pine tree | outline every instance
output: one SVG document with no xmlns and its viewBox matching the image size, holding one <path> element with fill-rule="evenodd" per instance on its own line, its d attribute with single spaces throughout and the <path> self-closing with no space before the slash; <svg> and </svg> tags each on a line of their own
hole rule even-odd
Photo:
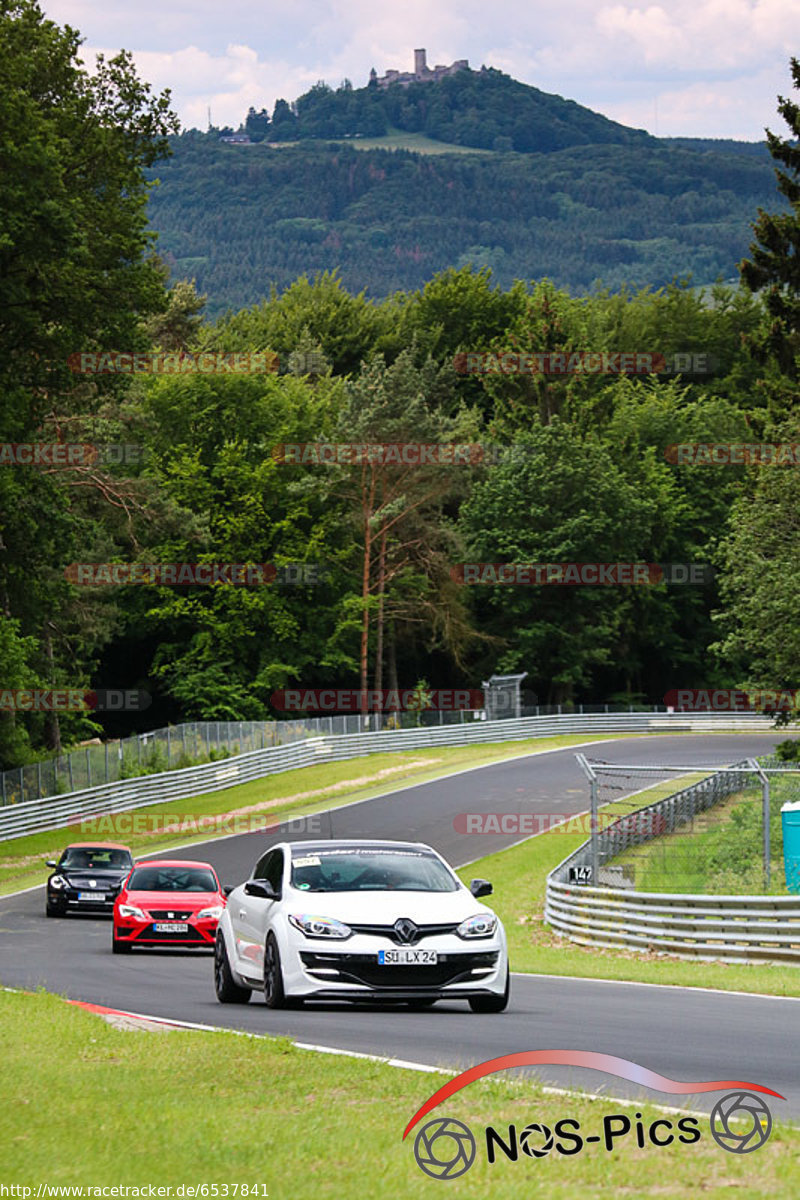
<svg viewBox="0 0 800 1200">
<path fill-rule="evenodd" d="M 798 354 L 800 350 L 800 143 L 800 107 L 791 100 L 778 96 L 778 110 L 791 131 L 791 139 L 783 139 L 766 129 L 768 149 L 777 164 L 775 170 L 779 192 L 789 201 L 790 211 L 768 213 L 759 207 L 758 218 L 753 226 L 757 241 L 751 245 L 752 258 L 741 262 L 739 268 L 744 284 L 754 292 L 765 290 L 765 303 L 770 319 L 765 336 L 753 343 L 753 349 L 759 359 L 774 358 L 783 372 L 794 380 L 800 373 Z M 800 89 L 800 62 L 794 56 L 791 60 L 791 71 L 795 89 Z"/>
</svg>

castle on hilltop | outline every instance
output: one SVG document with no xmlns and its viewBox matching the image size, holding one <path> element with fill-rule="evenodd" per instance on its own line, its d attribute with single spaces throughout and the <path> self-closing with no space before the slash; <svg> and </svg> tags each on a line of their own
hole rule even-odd
<svg viewBox="0 0 800 1200">
<path fill-rule="evenodd" d="M 373 66 L 370 75 L 370 84 L 385 89 L 394 83 L 406 87 L 415 82 L 434 82 L 465 69 L 469 69 L 468 59 L 457 60 L 448 66 L 438 64 L 432 68 L 427 67 L 425 48 L 414 49 L 414 72 L 400 72 L 396 70 L 389 70 L 379 78 Z"/>
</svg>

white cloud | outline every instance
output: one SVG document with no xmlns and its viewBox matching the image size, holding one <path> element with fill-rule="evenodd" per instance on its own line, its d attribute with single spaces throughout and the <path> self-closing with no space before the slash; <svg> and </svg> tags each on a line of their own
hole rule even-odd
<svg viewBox="0 0 800 1200">
<path fill-rule="evenodd" d="M 792 0 L 563 0 L 557 5 L 527 0 L 436 0 L 404 0 L 291 0 L 262 0 L 257 6 L 243 0 L 143 0 L 134 7 L 122 0 L 43 0 L 48 17 L 81 29 L 89 45 L 131 49 L 141 73 L 158 90 L 169 86 L 183 123 L 204 128 L 209 104 L 216 124 L 239 124 L 250 105 L 272 107 L 276 98 L 293 99 L 321 77 L 335 87 L 346 76 L 357 86 L 365 84 L 370 67 L 410 69 L 414 47 L 426 46 L 430 63 L 467 57 L 476 68 L 485 62 L 546 91 L 556 92 L 629 124 L 653 130 L 657 105 L 659 133 L 760 138 L 764 124 L 777 124 L 776 95 L 791 92 L 787 46 L 800 44 L 800 4 Z"/>
</svg>

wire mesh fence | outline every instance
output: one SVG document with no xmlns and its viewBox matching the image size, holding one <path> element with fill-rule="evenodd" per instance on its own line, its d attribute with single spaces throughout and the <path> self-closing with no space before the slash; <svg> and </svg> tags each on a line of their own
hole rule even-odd
<svg viewBox="0 0 800 1200">
<path fill-rule="evenodd" d="M 572 866 L 573 882 L 595 882 L 600 886 L 649 892 L 717 895 L 788 894 L 784 875 L 781 807 L 787 802 L 800 800 L 800 768 L 767 757 L 756 760 L 744 760 L 725 769 L 679 770 L 672 768 L 621 766 L 584 759 L 596 811 L 596 834 Z"/>
<path fill-rule="evenodd" d="M 384 712 L 363 717 L 358 713 L 314 717 L 310 716 L 287 720 L 187 722 L 103 743 L 97 740 L 66 753 L 0 772 L 0 807 L 62 794 L 124 779 L 198 764 L 316 736 L 458 724 L 488 719 L 486 709 L 448 711 L 440 709 L 417 712 Z M 668 711 L 663 707 L 614 704 L 566 705 L 531 705 L 522 709 L 521 716 Z M 502 719 L 506 714 L 498 713 L 495 719 Z"/>
</svg>

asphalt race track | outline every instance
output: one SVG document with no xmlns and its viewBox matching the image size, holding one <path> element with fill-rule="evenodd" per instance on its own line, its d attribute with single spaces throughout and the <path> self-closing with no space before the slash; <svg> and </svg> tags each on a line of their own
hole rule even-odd
<svg viewBox="0 0 800 1200">
<path fill-rule="evenodd" d="M 112 958 L 109 920 L 86 915 L 55 921 L 45 919 L 43 888 L 0 899 L 0 984 L 28 989 L 40 986 L 69 997 L 134 1012 L 255 1032 L 287 1035 L 299 1041 L 435 1065 L 459 1068 L 503 1054 L 536 1049 L 582 1049 L 620 1056 L 678 1080 L 738 1079 L 768 1086 L 788 1098 L 769 1102 L 775 1118 L 800 1120 L 800 1000 L 529 975 L 513 977 L 510 1008 L 502 1015 L 476 1015 L 466 1005 L 441 1003 L 428 1012 L 315 1004 L 298 1011 L 269 1012 L 256 996 L 249 1006 L 221 1006 L 214 997 L 211 955 L 165 950 Z M 571 748 L 538 756 L 527 756 L 401 789 L 389 795 L 336 810 L 322 818 L 322 836 L 419 840 L 434 845 L 453 865 L 464 864 L 519 840 L 518 836 L 459 834 L 452 826 L 461 812 L 575 813 L 588 808 L 588 788 Z M 610 762 L 720 765 L 767 752 L 785 733 L 666 736 L 608 741 L 583 749 L 587 756 Z M 542 1066 L 535 1073 L 549 1084 L 708 1110 L 718 1096 L 666 1096 L 591 1070 Z M 240 883 L 270 840 L 262 833 L 241 835 L 185 848 L 168 856 L 211 860 L 224 883 Z M 569 1097 L 553 1098 L 561 1116 L 569 1116 Z"/>
</svg>

